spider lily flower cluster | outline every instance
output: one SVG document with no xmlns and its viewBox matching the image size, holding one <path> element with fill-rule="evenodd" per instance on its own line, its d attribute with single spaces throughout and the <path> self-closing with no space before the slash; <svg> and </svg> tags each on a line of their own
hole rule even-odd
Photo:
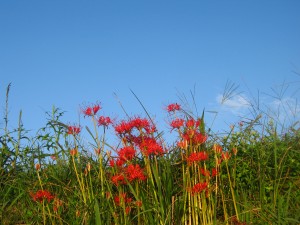
<svg viewBox="0 0 300 225">
<path fill-rule="evenodd" d="M 10 85 L 7 86 L 4 126 L 0 128 L 0 190 L 1 207 L 0 220 L 2 224 L 29 224 L 60 225 L 64 224 L 153 225 L 209 225 L 213 224 L 224 225 L 271 224 L 300 224 L 299 189 L 300 136 L 299 124 L 294 117 L 290 120 L 296 122 L 290 125 L 281 124 L 281 115 L 268 114 L 268 110 L 254 109 L 255 118 L 244 117 L 242 122 L 230 125 L 230 130 L 221 133 L 205 128 L 204 114 L 199 118 L 176 103 L 164 107 L 169 120 L 169 131 L 178 138 L 170 144 L 164 140 L 164 132 L 158 130 L 147 112 L 148 117 L 136 116 L 120 120 L 112 119 L 104 114 L 100 102 L 79 107 L 83 116 L 93 126 L 85 126 L 69 123 L 69 127 L 62 119 L 64 112 L 54 106 L 48 114 L 47 123 L 33 136 L 28 136 L 28 130 L 24 129 L 20 112 L 18 127 L 12 130 L 8 124 L 8 96 Z M 115 134 L 116 141 L 112 144 L 107 140 L 113 140 L 105 135 Z M 85 129 L 89 137 L 84 137 Z"/>
<path fill-rule="evenodd" d="M 111 215 L 107 221 L 112 224 L 165 224 L 166 219 L 171 224 L 176 222 L 182 224 L 211 224 L 216 212 L 214 200 L 217 196 L 216 190 L 219 188 L 221 167 L 223 162 L 228 163 L 232 154 L 223 150 L 220 145 L 207 146 L 208 136 L 205 132 L 205 126 L 203 118 L 194 118 L 183 113 L 181 107 L 177 102 L 167 106 L 166 110 L 171 118 L 169 125 L 172 132 L 177 132 L 178 138 L 176 145 L 172 150 L 178 153 L 178 158 L 172 159 L 177 166 L 175 178 L 171 171 L 174 171 L 170 158 L 171 154 L 169 149 L 165 146 L 163 139 L 159 136 L 156 126 L 151 119 L 137 116 L 124 120 L 116 121 L 107 116 L 100 115 L 102 106 L 98 103 L 81 108 L 83 116 L 92 119 L 95 131 L 92 138 L 95 143 L 91 144 L 97 157 L 96 162 L 86 161 L 83 152 L 84 148 L 81 143 L 79 135 L 82 128 L 76 125 L 67 126 L 66 133 L 74 143 L 68 150 L 70 167 L 75 175 L 76 181 L 75 189 L 80 203 L 86 208 L 95 203 L 94 209 L 111 209 Z M 120 141 L 119 145 L 106 152 L 105 132 L 107 128 L 111 128 Z M 33 201 L 42 201 L 46 199 L 49 203 L 55 196 L 46 191 L 39 191 L 33 195 Z M 76 213 L 76 219 L 86 215 L 78 209 Z M 174 183 L 183 189 L 174 191 L 173 187 Z M 156 209 L 157 218 L 153 218 L 152 208 Z M 104 131 L 100 137 L 98 129 L 102 127 Z M 181 212 L 180 216 L 174 219 L 176 211 Z M 54 161 L 60 160 L 58 155 Z M 45 184 L 40 180 L 41 187 Z"/>
<path fill-rule="evenodd" d="M 39 190 L 35 193 L 31 193 L 32 199 L 35 201 L 44 202 L 42 201 L 47 200 L 50 204 L 50 201 L 54 199 L 54 195 L 50 194 L 52 193 L 46 190 Z"/>
</svg>

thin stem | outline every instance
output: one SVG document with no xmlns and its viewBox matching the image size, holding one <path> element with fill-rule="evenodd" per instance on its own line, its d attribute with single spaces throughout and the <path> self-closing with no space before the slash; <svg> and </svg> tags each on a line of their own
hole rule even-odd
<svg viewBox="0 0 300 225">
<path fill-rule="evenodd" d="M 72 160 L 76 176 L 81 190 L 84 202 L 86 205 L 86 197 L 84 191 L 83 185 L 82 184 L 82 180 L 80 180 L 76 166 L 75 159 L 73 158 L 75 158 L 72 154 Z"/>
<path fill-rule="evenodd" d="M 229 180 L 230 188 L 233 200 L 234 207 L 236 215 L 237 220 L 239 221 L 239 216 L 236 203 L 235 195 L 232 184 L 230 176 L 229 168 L 228 167 L 228 163 L 226 159 L 225 163 L 228 177 Z"/>
</svg>

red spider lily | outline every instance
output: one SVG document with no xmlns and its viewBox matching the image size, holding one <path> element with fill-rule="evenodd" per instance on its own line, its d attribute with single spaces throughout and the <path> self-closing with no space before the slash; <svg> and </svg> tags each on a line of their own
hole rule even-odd
<svg viewBox="0 0 300 225">
<path fill-rule="evenodd" d="M 207 140 L 207 136 L 201 133 L 196 133 L 193 138 L 192 140 L 193 144 L 202 144 Z"/>
<path fill-rule="evenodd" d="M 148 119 L 145 119 L 138 117 L 126 121 L 122 121 L 114 127 L 116 132 L 121 138 L 124 143 L 124 144 L 129 143 L 133 144 L 133 143 L 137 144 L 142 136 L 152 134 L 156 131 L 156 129 L 155 125 L 151 124 Z"/>
<path fill-rule="evenodd" d="M 220 165 L 223 161 L 223 159 L 222 158 L 218 158 L 216 162 L 217 165 Z"/>
<path fill-rule="evenodd" d="M 153 138 L 145 137 L 140 144 L 139 142 L 139 147 L 142 153 L 147 156 L 152 155 L 160 155 L 164 153 L 163 147 L 157 143 L 155 139 Z"/>
<path fill-rule="evenodd" d="M 230 158 L 231 156 L 232 155 L 228 153 L 230 152 L 222 152 L 222 158 L 224 161 L 228 161 Z"/>
<path fill-rule="evenodd" d="M 117 186 L 120 184 L 126 184 L 125 178 L 123 174 L 116 174 L 118 175 L 114 175 L 111 179 L 112 182 Z"/>
<path fill-rule="evenodd" d="M 130 121 L 131 126 L 136 128 L 140 130 L 141 129 L 145 128 L 150 127 L 150 124 L 147 118 L 146 120 L 145 118 L 143 119 L 139 117 L 137 117 L 131 120 Z"/>
<path fill-rule="evenodd" d="M 96 105 L 85 107 L 87 108 L 82 109 L 83 114 L 86 116 L 92 116 L 97 114 L 97 113 L 101 108 L 100 104 L 94 104 Z"/>
<path fill-rule="evenodd" d="M 118 206 L 120 206 L 120 204 L 122 197 L 120 198 L 119 196 L 115 196 L 114 199 L 115 204 Z"/>
<path fill-rule="evenodd" d="M 92 110 L 92 108 L 90 107 L 86 107 L 88 108 L 83 109 L 83 114 L 86 116 L 92 116 L 93 115 Z"/>
<path fill-rule="evenodd" d="M 110 161 L 109 159 L 109 165 L 112 167 L 116 166 L 115 165 L 115 160 L 111 159 Z"/>
<path fill-rule="evenodd" d="M 210 171 L 206 169 L 202 168 L 201 167 L 200 172 L 203 176 L 209 177 L 210 175 Z"/>
<path fill-rule="evenodd" d="M 133 143 L 137 146 L 138 146 L 142 143 L 145 138 L 143 135 L 136 136 L 132 135 L 133 136 L 127 137 L 127 140 L 125 140 L 131 143 Z"/>
<path fill-rule="evenodd" d="M 177 142 L 177 146 L 183 149 L 186 149 L 188 145 L 187 141 L 185 140 Z"/>
<path fill-rule="evenodd" d="M 125 212 L 127 216 L 131 211 L 131 207 L 129 206 L 128 205 L 125 209 Z"/>
<path fill-rule="evenodd" d="M 156 126 L 152 124 L 153 125 L 151 125 L 148 127 L 146 127 L 144 128 L 147 134 L 152 134 L 157 131 Z"/>
<path fill-rule="evenodd" d="M 132 198 L 126 196 L 128 195 L 125 193 L 120 193 L 119 195 L 115 196 L 114 197 L 114 201 L 117 206 L 119 206 L 123 204 L 128 204 L 132 202 Z"/>
<path fill-rule="evenodd" d="M 56 212 L 58 211 L 59 207 L 61 207 L 63 205 L 63 201 L 58 198 L 54 198 L 53 205 L 53 211 Z"/>
<path fill-rule="evenodd" d="M 125 170 L 126 178 L 131 182 L 135 180 L 142 181 L 146 180 L 147 178 L 144 173 L 144 171 L 138 164 L 134 165 L 132 164 L 125 168 Z"/>
<path fill-rule="evenodd" d="M 37 170 L 40 170 L 41 166 L 38 162 L 35 166 L 36 171 Z"/>
<path fill-rule="evenodd" d="M 135 204 L 137 207 L 141 207 L 142 205 L 142 201 L 136 201 Z"/>
<path fill-rule="evenodd" d="M 191 128 L 195 128 L 199 127 L 200 123 L 200 120 L 195 120 L 192 118 L 193 119 L 188 119 L 186 122 L 186 127 Z"/>
<path fill-rule="evenodd" d="M 169 104 L 166 109 L 168 112 L 173 112 L 181 110 L 181 106 L 178 104 L 176 103 L 172 103 L 174 104 Z"/>
<path fill-rule="evenodd" d="M 196 132 L 194 129 L 187 129 L 189 130 L 184 130 L 186 131 L 182 134 L 183 138 L 187 139 L 185 140 L 192 139 Z"/>
<path fill-rule="evenodd" d="M 202 183 L 198 183 L 193 186 L 190 190 L 192 194 L 193 195 L 198 194 L 207 189 L 208 184 L 206 183 L 208 182 L 204 182 Z"/>
<path fill-rule="evenodd" d="M 130 133 L 132 129 L 132 125 L 129 123 L 125 121 L 121 121 L 118 125 L 115 126 L 115 130 L 118 135 L 122 135 Z"/>
<path fill-rule="evenodd" d="M 67 134 L 69 134 L 76 135 L 80 133 L 81 129 L 79 126 L 68 126 L 68 129 Z"/>
<path fill-rule="evenodd" d="M 208 155 L 205 151 L 201 151 L 203 152 L 192 153 L 188 156 L 186 160 L 187 160 L 188 164 L 193 164 L 191 163 L 197 162 L 204 161 L 208 159 Z"/>
<path fill-rule="evenodd" d="M 201 133 L 196 133 L 193 138 L 192 140 L 193 144 L 202 144 L 207 140 L 207 136 Z"/>
<path fill-rule="evenodd" d="M 148 119 L 143 119 L 139 117 L 137 117 L 128 121 L 122 121 L 117 125 L 115 126 L 115 130 L 118 135 L 121 135 L 130 134 L 135 127 L 138 131 L 142 132 L 143 128 L 147 134 L 150 134 L 156 131 L 156 127 L 150 123 Z"/>
<path fill-rule="evenodd" d="M 180 126 L 181 128 L 184 124 L 184 120 L 182 119 L 176 118 L 178 119 L 173 119 L 175 120 L 171 121 L 170 126 L 172 127 L 172 131 L 174 129 L 180 129 Z"/>
<path fill-rule="evenodd" d="M 98 120 L 98 126 L 105 126 L 106 127 L 110 125 L 111 123 L 112 125 L 112 121 L 110 117 L 108 117 L 100 116 Z"/>
<path fill-rule="evenodd" d="M 127 162 L 123 159 L 119 158 L 116 160 L 116 166 L 121 167 Z"/>
<path fill-rule="evenodd" d="M 132 128 L 136 128 L 137 130 L 142 131 L 143 128 L 145 130 L 147 134 L 151 134 L 156 131 L 156 129 L 155 125 L 151 124 L 149 120 L 145 118 L 135 117 L 137 118 L 131 119 L 129 123 L 131 124 Z"/>
<path fill-rule="evenodd" d="M 101 108 L 99 104 L 97 104 L 93 106 L 93 112 L 95 116 L 96 114 Z"/>
<path fill-rule="evenodd" d="M 235 147 L 233 147 L 232 150 L 233 154 L 236 156 L 238 151 L 239 150 Z"/>
<path fill-rule="evenodd" d="M 35 194 L 31 194 L 32 197 L 34 201 L 38 201 L 41 202 L 44 200 L 48 200 L 49 203 L 53 198 L 54 200 L 54 197 L 49 191 L 45 190 L 38 190 Z"/>
<path fill-rule="evenodd" d="M 119 158 L 125 161 L 130 160 L 131 160 L 135 157 L 136 151 L 133 147 L 127 146 L 122 148 L 118 151 L 117 155 L 118 153 Z"/>
<path fill-rule="evenodd" d="M 218 175 L 218 171 L 217 168 L 212 168 L 212 177 L 214 177 Z"/>
<path fill-rule="evenodd" d="M 70 150 L 70 155 L 73 156 L 77 155 L 78 154 L 78 150 L 77 149 L 74 149 Z"/>
<path fill-rule="evenodd" d="M 126 160 L 119 158 L 115 159 L 116 160 L 112 159 L 109 161 L 109 165 L 112 167 L 118 166 L 116 167 L 122 167 L 126 162 Z"/>
<path fill-rule="evenodd" d="M 217 144 L 214 144 L 213 147 L 213 151 L 218 154 L 221 154 L 222 152 L 222 146 Z"/>
<path fill-rule="evenodd" d="M 204 143 L 207 139 L 207 136 L 197 131 L 193 130 L 187 130 L 186 132 L 181 135 L 183 139 L 187 141 L 187 142 L 195 145 L 199 145 Z"/>
</svg>

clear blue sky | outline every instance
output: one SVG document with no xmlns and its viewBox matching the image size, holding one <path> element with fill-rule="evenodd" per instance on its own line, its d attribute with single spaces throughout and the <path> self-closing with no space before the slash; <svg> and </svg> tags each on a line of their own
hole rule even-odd
<svg viewBox="0 0 300 225">
<path fill-rule="evenodd" d="M 143 110 L 130 91 L 132 89 L 159 124 L 163 124 L 167 114 L 163 110 L 164 105 L 174 102 L 179 102 L 178 93 L 184 93 L 192 103 L 189 92 L 195 88 L 195 97 L 198 110 L 218 111 L 218 116 L 212 128 L 216 131 L 224 129 L 242 113 L 248 113 L 247 100 L 251 100 L 260 91 L 261 105 L 276 108 L 283 102 L 290 109 L 284 109 L 288 114 L 300 111 L 295 101 L 300 96 L 299 87 L 300 76 L 293 72 L 300 73 L 300 0 L 263 1 L 259 0 L 193 1 L 136 0 L 116 1 L 99 1 L 53 0 L 49 1 L 31 0 L 26 1 L 2 0 L 0 6 L 0 97 L 1 110 L 5 105 L 5 91 L 7 84 L 12 83 L 9 102 L 11 128 L 17 123 L 18 111 L 23 110 L 23 121 L 25 128 L 35 131 L 45 124 L 45 112 L 50 111 L 53 105 L 67 111 L 63 120 L 67 123 L 78 123 L 78 107 L 85 103 L 101 102 L 103 107 L 102 114 L 123 119 L 124 115 L 113 93 L 116 93 L 128 113 L 132 115 L 143 115 Z M 227 79 L 239 86 L 233 97 L 220 105 L 220 96 L 223 92 Z M 285 89 L 289 88 L 281 97 L 282 102 L 276 100 L 271 88 L 278 91 Z M 211 124 L 212 116 L 207 112 L 208 123 Z M 279 86 L 285 82 L 286 86 Z M 263 93 L 270 93 L 272 97 Z"/>
</svg>

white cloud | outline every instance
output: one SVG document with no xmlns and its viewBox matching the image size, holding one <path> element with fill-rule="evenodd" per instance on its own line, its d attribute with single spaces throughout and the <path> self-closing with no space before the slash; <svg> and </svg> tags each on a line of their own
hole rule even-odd
<svg viewBox="0 0 300 225">
<path fill-rule="evenodd" d="M 218 94 L 215 99 L 215 102 L 210 104 L 211 109 L 207 112 L 212 112 L 211 119 L 213 121 L 212 126 L 219 128 L 222 121 L 228 126 L 235 123 L 241 119 L 245 118 L 248 119 L 255 119 L 256 115 L 260 115 L 264 118 L 260 121 L 263 123 L 270 120 L 276 122 L 277 128 L 283 131 L 293 126 L 299 127 L 300 123 L 296 123 L 300 121 L 300 104 L 297 100 L 297 98 L 289 97 L 284 97 L 280 99 L 276 99 L 271 96 L 267 95 L 263 95 L 256 99 L 249 98 L 247 95 L 243 94 L 231 93 L 231 95 L 227 98 L 222 95 L 223 94 Z"/>
<path fill-rule="evenodd" d="M 219 94 L 216 99 L 218 104 L 224 109 L 227 110 L 231 111 L 236 113 L 240 111 L 244 111 L 244 110 L 249 108 L 250 104 L 249 105 L 249 101 L 246 96 L 242 95 L 235 95 L 229 98 L 226 99 L 225 100 L 223 95 Z"/>
<path fill-rule="evenodd" d="M 297 99 L 289 97 L 285 97 L 287 98 L 273 100 L 269 103 L 269 107 L 273 114 L 282 120 L 283 119 L 290 118 L 298 118 L 300 113 L 300 107 L 297 101 Z"/>
<path fill-rule="evenodd" d="M 231 130 L 230 126 L 240 121 L 242 117 L 246 116 L 249 112 L 251 105 L 250 107 L 249 101 L 246 95 L 233 93 L 229 98 L 224 98 L 223 94 L 219 94 L 215 97 L 215 101 L 209 104 L 209 108 L 205 117 L 206 119 L 207 126 L 217 132 L 221 132 Z"/>
</svg>

